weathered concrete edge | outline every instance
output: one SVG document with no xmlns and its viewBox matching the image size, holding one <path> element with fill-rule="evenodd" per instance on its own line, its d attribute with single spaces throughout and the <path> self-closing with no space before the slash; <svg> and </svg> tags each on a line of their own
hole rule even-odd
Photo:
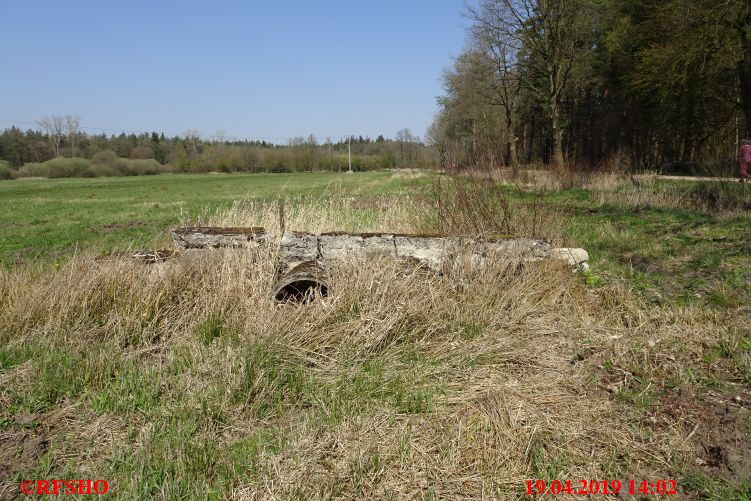
<svg viewBox="0 0 751 501">
<path fill-rule="evenodd" d="M 441 271 L 445 265 L 463 251 L 468 251 L 474 263 L 482 263 L 494 254 L 533 260 L 552 258 L 566 262 L 573 267 L 588 268 L 589 255 L 586 250 L 577 248 L 552 248 L 548 239 L 515 237 L 504 235 L 485 237 L 472 237 L 418 234 L 405 234 L 384 232 L 374 233 L 357 233 L 329 232 L 318 235 L 306 232 L 284 231 L 280 243 L 277 272 L 283 274 L 304 262 L 315 261 L 323 263 L 350 258 L 362 259 L 374 256 L 385 256 L 400 259 L 410 259 L 422 262 L 435 271 Z M 199 226 L 176 228 L 171 232 L 175 243 L 185 249 L 204 249 L 254 247 L 273 241 L 274 234 L 261 227 L 214 227 Z"/>
</svg>

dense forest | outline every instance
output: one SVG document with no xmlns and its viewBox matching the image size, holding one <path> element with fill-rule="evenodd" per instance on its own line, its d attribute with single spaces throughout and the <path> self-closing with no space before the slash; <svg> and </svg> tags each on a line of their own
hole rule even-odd
<svg viewBox="0 0 751 501">
<path fill-rule="evenodd" d="M 428 139 L 439 148 L 441 163 L 447 167 L 515 165 L 538 162 L 573 168 L 594 168 L 619 164 L 636 169 L 654 169 L 667 165 L 699 166 L 707 171 L 733 170 L 741 138 L 751 136 L 751 1 L 738 0 L 482 0 L 465 8 L 469 22 L 467 47 L 443 77 L 445 94 L 440 100 L 440 111 L 428 133 Z"/>
<path fill-rule="evenodd" d="M 319 141 L 314 136 L 291 138 L 284 145 L 261 141 L 227 139 L 220 134 L 205 140 L 194 130 L 179 136 L 167 137 L 162 133 L 122 134 L 117 135 L 91 134 L 82 131 L 77 116 L 45 116 L 37 122 L 38 128 L 24 131 L 13 126 L 0 133 L 0 180 L 22 177 L 88 177 L 155 174 L 167 172 L 186 173 L 217 172 L 284 172 L 321 170 L 342 171 L 350 168 L 354 171 L 401 167 L 426 167 L 435 164 L 434 149 L 427 147 L 408 129 L 401 129 L 394 139 L 387 139 L 380 135 L 375 139 L 356 136 Z"/>
</svg>

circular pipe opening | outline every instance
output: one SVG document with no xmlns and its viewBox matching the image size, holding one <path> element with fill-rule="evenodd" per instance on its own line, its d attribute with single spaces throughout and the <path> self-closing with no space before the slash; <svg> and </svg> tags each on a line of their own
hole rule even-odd
<svg viewBox="0 0 751 501">
<path fill-rule="evenodd" d="M 310 301 L 320 294 L 321 297 L 326 297 L 328 294 L 328 286 L 322 282 L 309 277 L 292 281 L 278 288 L 275 294 L 275 300 L 282 302 L 293 301 L 306 303 Z"/>
<path fill-rule="evenodd" d="M 273 296 L 276 301 L 283 302 L 293 301 L 305 303 L 309 302 L 317 297 L 327 297 L 329 292 L 329 286 L 324 280 L 325 274 L 320 265 L 314 261 L 302 263 L 296 266 L 278 280 L 273 290 Z"/>
</svg>

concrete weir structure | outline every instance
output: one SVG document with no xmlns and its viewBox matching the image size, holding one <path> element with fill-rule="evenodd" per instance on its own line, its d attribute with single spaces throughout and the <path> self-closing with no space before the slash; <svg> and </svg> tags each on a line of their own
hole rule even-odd
<svg viewBox="0 0 751 501">
<path fill-rule="evenodd" d="M 549 240 L 500 236 L 496 237 L 475 238 L 454 236 L 381 233 L 354 233 L 334 232 L 317 235 L 303 232 L 285 231 L 280 239 L 277 263 L 278 280 L 272 292 L 275 299 L 285 301 L 292 299 L 301 300 L 308 298 L 316 291 L 325 296 L 329 291 L 326 272 L 338 262 L 351 259 L 392 258 L 439 273 L 447 272 L 459 261 L 480 267 L 489 259 L 503 258 L 536 261 L 547 259 L 561 260 L 576 268 L 588 268 L 588 254 L 584 249 L 566 248 L 552 248 Z M 175 229 L 172 234 L 176 244 L 186 249 L 207 249 L 227 247 L 253 247 L 274 243 L 274 234 L 261 228 L 188 227 Z"/>
<path fill-rule="evenodd" d="M 535 260 L 549 257 L 551 249 L 549 241 L 542 239 L 514 238 L 501 238 L 475 239 L 456 237 L 429 235 L 326 233 L 319 235 L 288 231 L 282 236 L 279 252 L 280 271 L 285 272 L 306 261 L 320 261 L 324 266 L 338 260 L 351 259 L 365 259 L 373 257 L 388 257 L 410 261 L 424 266 L 436 272 L 443 272 L 454 260 L 456 256 L 463 252 L 478 264 L 494 255 L 500 255 Z"/>
</svg>

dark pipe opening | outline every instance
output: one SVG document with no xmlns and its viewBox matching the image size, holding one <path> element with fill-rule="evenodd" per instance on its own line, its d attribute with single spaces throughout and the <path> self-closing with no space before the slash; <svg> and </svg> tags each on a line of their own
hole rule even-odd
<svg viewBox="0 0 751 501">
<path fill-rule="evenodd" d="M 328 293 L 328 287 L 324 283 L 311 279 L 299 279 L 291 282 L 285 285 L 278 290 L 275 296 L 276 300 L 282 302 L 292 301 L 305 303 L 309 302 L 319 294 L 322 297 L 327 297 Z"/>
</svg>

